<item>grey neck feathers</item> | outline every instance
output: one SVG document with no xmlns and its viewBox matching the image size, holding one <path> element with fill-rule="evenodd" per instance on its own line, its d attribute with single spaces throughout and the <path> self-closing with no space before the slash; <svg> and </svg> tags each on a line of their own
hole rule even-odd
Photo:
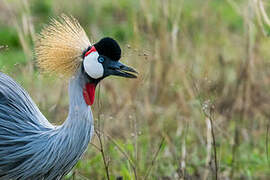
<svg viewBox="0 0 270 180">
<path fill-rule="evenodd" d="M 77 162 L 86 149 L 91 138 L 93 134 L 94 125 L 93 124 L 93 118 L 92 114 L 91 107 L 86 105 L 83 96 L 83 88 L 87 80 L 85 76 L 79 71 L 75 76 L 71 78 L 69 85 L 69 98 L 70 102 L 69 109 L 69 113 L 67 118 L 63 125 L 58 127 L 55 131 L 55 138 L 54 142 L 58 143 L 55 147 L 59 149 L 52 150 L 61 158 L 57 158 L 58 162 L 57 162 L 56 166 L 60 166 L 55 169 L 61 172 L 61 170 L 71 169 Z M 68 168 L 64 168 L 64 166 L 68 166 Z M 65 174 L 68 172 L 62 172 Z"/>
<path fill-rule="evenodd" d="M 71 126 L 74 128 L 76 127 L 81 128 L 82 124 L 92 124 L 92 116 L 91 107 L 86 104 L 84 99 L 83 96 L 83 89 L 87 81 L 86 77 L 79 71 L 76 75 L 71 78 L 69 84 L 69 111 L 68 117 L 64 124 L 63 123 L 63 128 L 66 128 Z"/>
</svg>

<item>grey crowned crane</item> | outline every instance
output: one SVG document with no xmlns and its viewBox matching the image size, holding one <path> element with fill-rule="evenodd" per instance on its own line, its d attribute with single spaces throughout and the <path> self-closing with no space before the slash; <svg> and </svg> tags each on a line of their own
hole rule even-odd
<svg viewBox="0 0 270 180">
<path fill-rule="evenodd" d="M 117 42 L 111 38 L 107 37 L 92 45 L 83 29 L 75 18 L 63 15 L 57 19 L 52 19 L 49 25 L 45 27 L 37 37 L 35 51 L 38 66 L 44 71 L 48 73 L 52 73 L 69 77 L 69 110 L 68 117 L 62 125 L 58 126 L 52 125 L 43 115 L 25 90 L 7 75 L 0 73 L 0 180 L 13 179 L 33 179 L 37 180 L 42 179 L 50 180 L 55 179 L 60 179 L 68 173 L 74 166 L 85 151 L 93 134 L 93 119 L 91 107 L 94 101 L 95 93 L 95 89 L 98 83 L 107 76 L 114 75 L 129 78 L 136 78 L 136 71 L 133 69 L 119 62 L 121 55 L 121 49 Z"/>
</svg>

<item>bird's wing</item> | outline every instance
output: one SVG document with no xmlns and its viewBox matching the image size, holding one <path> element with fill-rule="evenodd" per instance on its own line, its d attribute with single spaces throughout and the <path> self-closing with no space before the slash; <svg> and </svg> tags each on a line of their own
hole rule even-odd
<svg viewBox="0 0 270 180">
<path fill-rule="evenodd" d="M 27 92 L 10 77 L 0 72 L 0 179 L 2 179 L 10 169 L 12 169 L 24 161 L 26 159 L 20 159 L 21 156 L 15 154 L 24 153 L 18 151 L 37 135 L 52 129 L 54 126 L 49 123 L 39 110 L 30 97 Z M 27 158 L 27 154 L 22 157 Z"/>
<path fill-rule="evenodd" d="M 26 91 L 10 77 L 0 72 L 0 135 L 4 128 L 12 128 L 27 129 L 31 128 L 33 130 L 43 130 L 49 128 L 53 128 L 53 125 L 51 125 L 39 110 L 35 103 L 32 100 Z"/>
</svg>

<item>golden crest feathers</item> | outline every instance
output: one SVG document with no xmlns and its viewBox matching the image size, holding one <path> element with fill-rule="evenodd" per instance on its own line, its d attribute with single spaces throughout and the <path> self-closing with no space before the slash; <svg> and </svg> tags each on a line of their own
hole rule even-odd
<svg viewBox="0 0 270 180">
<path fill-rule="evenodd" d="M 41 32 L 37 37 L 35 44 L 35 53 L 37 60 L 37 64 L 41 69 L 43 71 L 47 73 L 54 73 L 60 75 L 69 76 L 73 74 L 78 68 L 83 59 L 82 58 L 83 51 L 84 51 L 91 45 L 89 40 L 84 30 L 79 23 L 75 18 L 71 16 L 61 15 L 62 16 L 56 19 L 51 19 L 51 21 Z"/>
</svg>

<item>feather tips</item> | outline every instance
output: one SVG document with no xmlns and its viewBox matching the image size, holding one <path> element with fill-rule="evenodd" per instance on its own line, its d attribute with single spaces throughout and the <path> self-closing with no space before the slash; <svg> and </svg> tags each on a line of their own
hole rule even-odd
<svg viewBox="0 0 270 180">
<path fill-rule="evenodd" d="M 71 16 L 61 15 L 62 16 L 56 19 L 51 19 L 51 21 L 41 32 L 37 37 L 35 44 L 35 52 L 37 60 L 37 64 L 43 72 L 48 73 L 54 73 L 58 75 L 70 76 L 77 70 L 83 60 L 82 57 L 83 52 L 91 45 L 89 40 L 84 30 L 79 23 L 75 18 Z"/>
</svg>

